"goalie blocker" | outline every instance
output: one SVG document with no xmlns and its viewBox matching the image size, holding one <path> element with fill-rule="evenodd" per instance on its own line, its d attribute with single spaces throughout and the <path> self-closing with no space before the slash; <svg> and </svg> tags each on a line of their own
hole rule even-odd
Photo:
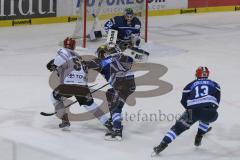
<svg viewBox="0 0 240 160">
<path fill-rule="evenodd" d="M 116 30 L 110 29 L 108 33 L 107 41 L 105 41 L 109 44 L 118 44 L 123 53 L 124 54 L 129 56 L 133 58 L 135 61 L 140 62 L 146 62 L 148 58 L 148 57 L 150 54 L 146 51 L 142 49 L 136 48 L 138 47 L 133 47 L 132 43 L 129 41 L 120 41 L 120 44 L 119 41 L 117 39 L 118 31 Z"/>
</svg>

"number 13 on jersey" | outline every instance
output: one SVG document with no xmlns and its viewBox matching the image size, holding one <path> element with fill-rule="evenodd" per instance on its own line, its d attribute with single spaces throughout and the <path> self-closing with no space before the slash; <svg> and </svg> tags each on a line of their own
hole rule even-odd
<svg viewBox="0 0 240 160">
<path fill-rule="evenodd" d="M 196 86 L 195 89 L 195 98 L 202 97 L 208 95 L 209 91 L 209 89 L 207 85 L 202 85 L 200 86 Z"/>
</svg>

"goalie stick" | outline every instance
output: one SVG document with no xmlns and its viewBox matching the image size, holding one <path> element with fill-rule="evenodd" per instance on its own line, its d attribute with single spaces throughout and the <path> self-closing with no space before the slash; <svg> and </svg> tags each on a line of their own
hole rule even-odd
<svg viewBox="0 0 240 160">
<path fill-rule="evenodd" d="M 131 57 L 135 60 L 137 61 L 135 62 L 145 62 L 147 61 L 150 54 L 150 53 L 142 49 L 140 49 L 136 47 L 130 47 L 126 49 L 123 53 Z"/>
<path fill-rule="evenodd" d="M 122 51 L 123 53 L 124 54 L 129 56 L 136 60 L 138 62 L 146 62 L 148 58 L 150 55 L 150 53 L 145 50 L 139 48 L 134 46 L 132 41 L 130 40 L 119 40 L 118 38 L 117 43 Z M 108 37 L 109 40 L 111 37 L 109 38 L 109 34 Z M 116 30 L 111 30 L 114 31 Z"/>
<path fill-rule="evenodd" d="M 145 54 L 143 55 L 149 56 L 150 54 L 150 53 L 142 49 L 140 49 L 136 47 L 130 47 L 132 48 L 128 48 L 138 53 Z"/>
<path fill-rule="evenodd" d="M 40 115 L 45 116 L 51 116 L 56 114 L 58 112 L 48 113 L 44 112 L 40 112 Z M 97 89 L 96 89 L 89 93 L 91 93 L 92 94 L 105 87 L 110 84 L 108 83 L 106 83 L 106 84 Z M 70 107 L 72 105 L 78 102 L 77 101 L 77 100 L 73 102 L 66 106 L 65 105 L 65 109 Z"/>
</svg>

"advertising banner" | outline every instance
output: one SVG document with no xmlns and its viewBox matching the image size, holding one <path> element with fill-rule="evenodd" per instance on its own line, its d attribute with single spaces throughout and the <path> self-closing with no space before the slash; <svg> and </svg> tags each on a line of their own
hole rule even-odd
<svg viewBox="0 0 240 160">
<path fill-rule="evenodd" d="M 143 4 L 145 0 L 106 0 L 101 3 L 101 12 L 107 14 L 112 13 L 123 12 L 124 8 L 126 8 L 126 6 L 131 7 L 137 10 L 142 7 L 142 3 Z M 188 0 L 148 0 L 149 4 L 148 5 L 149 7 L 149 11 L 154 11 L 174 9 L 184 9 L 188 7 Z M 58 9 L 59 11 L 57 16 L 67 15 L 71 15 L 72 13 L 73 12 L 68 12 L 65 10 L 69 10 L 72 9 L 71 7 L 75 8 L 80 4 L 81 0 L 75 0 L 63 3 L 64 0 L 59 0 L 60 3 L 58 5 Z M 93 6 L 97 7 L 96 2 L 99 0 L 87 0 L 87 3 L 89 8 L 93 8 Z M 63 5 L 67 3 L 69 4 L 64 6 Z M 71 2 L 73 6 L 68 5 L 70 4 Z"/>
<path fill-rule="evenodd" d="M 207 7 L 225 6 L 231 6 L 240 5 L 240 0 L 188 0 L 188 8 L 192 8 Z"/>
<path fill-rule="evenodd" d="M 24 19 L 40 17 L 55 17 L 56 15 L 56 8 L 57 0 L 0 0 L 0 20 L 7 20 L 20 19 Z"/>
<path fill-rule="evenodd" d="M 158 10 L 162 10 L 177 9 L 187 8 L 188 6 L 188 0 L 149 0 L 149 11 Z"/>
</svg>

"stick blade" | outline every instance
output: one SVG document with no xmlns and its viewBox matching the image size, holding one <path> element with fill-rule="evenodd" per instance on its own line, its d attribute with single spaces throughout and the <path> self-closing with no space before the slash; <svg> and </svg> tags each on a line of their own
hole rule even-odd
<svg viewBox="0 0 240 160">
<path fill-rule="evenodd" d="M 50 113 L 40 112 L 40 115 L 45 116 L 51 116 L 55 114 L 56 113 Z"/>
</svg>

